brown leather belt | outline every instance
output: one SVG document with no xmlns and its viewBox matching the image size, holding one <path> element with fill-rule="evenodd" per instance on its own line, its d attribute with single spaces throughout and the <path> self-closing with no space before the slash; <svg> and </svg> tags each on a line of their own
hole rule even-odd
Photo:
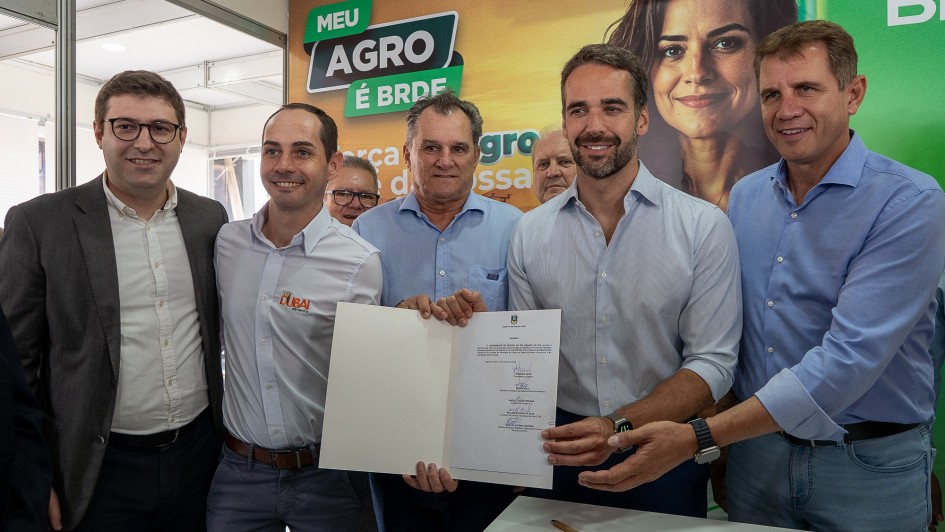
<svg viewBox="0 0 945 532">
<path fill-rule="evenodd" d="M 243 457 L 248 457 L 251 449 L 254 461 L 266 464 L 276 469 L 297 469 L 308 466 L 317 465 L 318 455 L 320 451 L 320 444 L 314 444 L 315 456 L 309 446 L 292 450 L 273 450 L 251 445 L 240 440 L 228 432 L 225 436 L 225 444 L 229 449 Z"/>
<path fill-rule="evenodd" d="M 113 432 L 109 432 L 108 445 L 129 448 L 160 448 L 171 444 L 177 441 L 182 434 L 185 434 L 198 425 L 199 422 L 205 417 L 209 417 L 212 408 L 208 407 L 195 418 L 187 424 L 179 428 L 157 433 L 145 435 L 136 435 Z"/>
<path fill-rule="evenodd" d="M 919 424 L 903 424 L 887 422 L 882 422 L 866 421 L 842 426 L 848 433 L 844 435 L 843 442 L 848 443 L 893 435 L 908 431 L 917 426 Z M 782 431 L 781 434 L 786 440 L 794 444 L 813 447 L 820 446 L 836 445 L 840 442 L 829 440 L 809 440 L 797 438 L 789 434 Z"/>
</svg>

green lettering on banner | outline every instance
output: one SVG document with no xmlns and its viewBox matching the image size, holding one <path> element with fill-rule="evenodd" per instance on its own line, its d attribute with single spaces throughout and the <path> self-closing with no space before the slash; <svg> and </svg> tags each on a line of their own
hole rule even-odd
<svg viewBox="0 0 945 532">
<path fill-rule="evenodd" d="M 422 96 L 439 94 L 450 89 L 459 94 L 462 77 L 463 65 L 449 67 L 368 79 L 354 82 L 348 87 L 345 108 L 345 117 L 353 117 L 380 114 L 407 110 Z"/>
<path fill-rule="evenodd" d="M 308 15 L 304 37 L 304 44 L 330 39 L 338 38 L 361 33 L 368 27 L 372 8 L 372 0 L 349 0 L 311 9 Z"/>
</svg>

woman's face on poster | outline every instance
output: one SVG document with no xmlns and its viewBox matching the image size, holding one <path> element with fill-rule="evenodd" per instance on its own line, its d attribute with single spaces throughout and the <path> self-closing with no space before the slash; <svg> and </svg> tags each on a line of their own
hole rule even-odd
<svg viewBox="0 0 945 532">
<path fill-rule="evenodd" d="M 670 126 L 692 139 L 707 138 L 732 129 L 758 105 L 758 96 L 752 63 L 756 42 L 752 34 L 752 23 L 747 0 L 667 0 L 663 25 L 658 38 L 651 76 L 655 103 L 661 115 Z"/>
</svg>

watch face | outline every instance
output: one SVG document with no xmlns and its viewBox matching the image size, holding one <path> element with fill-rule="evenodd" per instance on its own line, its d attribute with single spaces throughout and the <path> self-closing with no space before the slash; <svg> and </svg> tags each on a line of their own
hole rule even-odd
<svg viewBox="0 0 945 532">
<path fill-rule="evenodd" d="M 632 424 L 626 419 L 621 417 L 615 413 L 605 416 L 614 422 L 614 432 L 617 433 L 629 431 L 633 429 Z M 624 453 L 634 448 L 634 446 L 628 446 L 630 447 L 619 448 L 614 452 L 620 453 Z"/>
<path fill-rule="evenodd" d="M 695 458 L 696 463 L 700 464 L 704 464 L 712 461 L 720 457 L 721 452 L 720 447 L 714 446 L 709 448 L 702 450 L 696 453 Z"/>
</svg>

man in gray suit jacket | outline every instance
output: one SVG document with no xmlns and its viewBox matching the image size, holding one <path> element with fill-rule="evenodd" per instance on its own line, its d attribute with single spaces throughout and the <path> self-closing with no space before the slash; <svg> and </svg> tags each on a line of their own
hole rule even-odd
<svg viewBox="0 0 945 532">
<path fill-rule="evenodd" d="M 171 84 L 152 72 L 128 71 L 111 78 L 96 98 L 94 132 L 105 159 L 105 172 L 90 183 L 36 198 L 9 210 L 0 249 L 0 304 L 7 316 L 31 387 L 37 395 L 45 413 L 45 434 L 52 453 L 54 477 L 48 512 L 52 528 L 74 530 L 204 530 L 205 498 L 220 451 L 222 386 L 218 305 L 212 256 L 215 236 L 227 217 L 222 205 L 175 187 L 170 179 L 186 138 L 183 100 Z"/>
</svg>

